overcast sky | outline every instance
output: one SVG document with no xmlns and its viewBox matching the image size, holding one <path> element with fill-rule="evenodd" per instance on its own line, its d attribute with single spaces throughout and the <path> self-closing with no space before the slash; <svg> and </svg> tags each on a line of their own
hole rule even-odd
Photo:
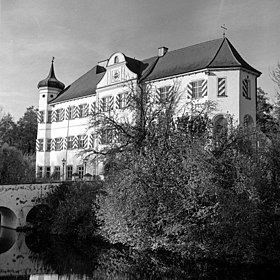
<svg viewBox="0 0 280 280">
<path fill-rule="evenodd" d="M 27 107 L 33 105 L 38 108 L 38 96 L 37 83 L 48 75 L 52 56 L 55 56 L 55 71 L 57 78 L 67 86 L 90 69 L 99 61 L 109 58 L 112 53 L 120 51 L 129 56 L 141 59 L 156 55 L 158 47 L 165 46 L 172 50 L 222 37 L 221 25 L 225 23 L 228 29 L 227 36 L 235 47 L 247 62 L 263 73 L 259 80 L 259 84 L 273 99 L 276 89 L 269 76 L 270 72 L 280 59 L 280 0 L 125 0 L 0 0 L 0 104 L 6 112 L 10 112 L 16 120 L 23 115 Z"/>
</svg>

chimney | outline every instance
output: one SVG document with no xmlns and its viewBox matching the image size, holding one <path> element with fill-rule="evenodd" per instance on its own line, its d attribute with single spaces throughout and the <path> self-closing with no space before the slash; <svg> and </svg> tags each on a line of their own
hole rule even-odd
<svg viewBox="0 0 280 280">
<path fill-rule="evenodd" d="M 158 50 L 158 57 L 162 57 L 167 53 L 168 49 L 167 47 L 159 47 Z"/>
</svg>

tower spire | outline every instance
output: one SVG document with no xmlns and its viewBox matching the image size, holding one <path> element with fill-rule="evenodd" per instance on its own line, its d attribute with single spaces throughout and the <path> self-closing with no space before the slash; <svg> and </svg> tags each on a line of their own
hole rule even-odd
<svg viewBox="0 0 280 280">
<path fill-rule="evenodd" d="M 52 87 L 57 88 L 63 90 L 65 86 L 65 85 L 56 78 L 54 70 L 54 61 L 55 57 L 52 57 L 50 70 L 48 75 L 46 79 L 43 80 L 38 83 L 38 88 L 43 87 Z"/>
<path fill-rule="evenodd" d="M 227 29 L 224 23 L 221 27 L 223 30 L 223 38 L 227 37 L 226 36 L 226 31 Z"/>
</svg>

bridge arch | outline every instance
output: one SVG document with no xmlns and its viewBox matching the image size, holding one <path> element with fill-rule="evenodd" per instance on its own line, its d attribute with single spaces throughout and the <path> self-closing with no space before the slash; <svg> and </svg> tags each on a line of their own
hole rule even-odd
<svg viewBox="0 0 280 280">
<path fill-rule="evenodd" d="M 9 208 L 2 206 L 0 206 L 0 212 L 1 224 L 0 224 L 2 227 L 13 228 L 13 230 L 16 226 L 17 222 L 17 217 L 15 213 Z"/>
<path fill-rule="evenodd" d="M 17 234 L 15 230 L 5 228 L 1 227 L 0 228 L 0 254 L 2 254 L 8 251 L 12 248 L 15 243 L 17 239 Z"/>
<path fill-rule="evenodd" d="M 49 211 L 50 209 L 49 205 L 45 204 L 38 204 L 34 206 L 29 210 L 29 211 L 26 216 L 26 222 L 30 224 L 37 224 L 45 220 L 48 216 Z"/>
</svg>

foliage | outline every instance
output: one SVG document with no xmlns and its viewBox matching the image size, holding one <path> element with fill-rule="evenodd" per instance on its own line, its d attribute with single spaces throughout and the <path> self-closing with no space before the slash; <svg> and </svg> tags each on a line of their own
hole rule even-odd
<svg viewBox="0 0 280 280">
<path fill-rule="evenodd" d="M 6 142 L 9 146 L 13 146 L 19 149 L 24 154 L 31 154 L 35 153 L 36 148 L 37 126 L 37 116 L 36 109 L 32 106 L 33 107 L 28 107 L 26 111 L 23 116 L 19 120 L 19 121 L 15 123 L 11 114 L 3 114 L 2 118 L 0 118 L 0 147 Z"/>
<path fill-rule="evenodd" d="M 125 146 L 107 146 L 105 172 L 105 195 L 101 195 L 98 201 L 97 216 L 100 222 L 100 234 L 113 243 L 120 243 L 140 249 L 164 250 L 176 252 L 187 258 L 201 258 L 224 259 L 247 262 L 279 256 L 279 235 L 276 231 L 274 210 L 279 202 L 278 178 L 275 174 L 276 169 L 271 167 L 278 165 L 278 148 L 273 141 L 269 143 L 265 136 L 253 129 L 242 129 L 234 126 L 229 117 L 227 130 L 216 134 L 209 116 L 209 109 L 205 108 L 200 111 L 192 111 L 190 115 L 182 113 L 176 119 L 176 100 L 150 107 L 151 96 L 143 91 L 144 97 L 135 109 L 132 123 L 122 123 L 112 116 L 106 115 L 105 120 L 114 128 L 125 131 Z M 261 92 L 262 105 L 259 109 L 259 119 L 266 125 L 271 119 L 269 114 L 271 109 L 267 103 L 265 95 Z M 264 248 L 264 241 L 271 248 L 278 248 L 270 255 Z M 269 155 L 273 146 L 275 158 L 274 163 Z M 270 232 L 274 233 L 273 239 Z"/>
<path fill-rule="evenodd" d="M 16 139 L 16 125 L 13 120 L 13 117 L 10 115 L 12 114 L 7 114 L 3 116 L 0 121 L 0 146 L 1 146 L 5 143 L 11 146 L 15 145 Z"/>
<path fill-rule="evenodd" d="M 23 155 L 21 151 L 14 147 L 11 147 L 5 144 L 0 148 L 0 184 L 28 183 L 34 182 L 35 178 L 35 155 Z"/>
<path fill-rule="evenodd" d="M 278 126 L 276 119 L 273 114 L 273 107 L 271 103 L 270 105 L 267 95 L 267 93 L 259 87 L 257 90 L 257 116 L 256 114 L 257 121 L 257 125 L 260 130 L 267 135 L 269 135 L 273 130 L 277 130 Z"/>
<path fill-rule="evenodd" d="M 94 212 L 92 208 L 95 203 L 96 195 L 100 193 L 102 189 L 102 182 L 97 176 L 94 181 L 88 182 L 65 182 L 58 185 L 40 202 L 49 206 L 46 216 L 48 218 L 42 225 L 39 220 L 35 227 L 38 230 L 44 230 L 62 236 L 81 238 L 94 237 L 97 226 Z"/>
<path fill-rule="evenodd" d="M 37 127 L 37 115 L 36 111 L 33 106 L 27 108 L 25 113 L 24 113 L 23 117 L 21 117 L 17 123 L 17 140 L 16 145 L 23 153 L 27 153 L 30 154 L 35 153 L 36 149 Z"/>
</svg>

